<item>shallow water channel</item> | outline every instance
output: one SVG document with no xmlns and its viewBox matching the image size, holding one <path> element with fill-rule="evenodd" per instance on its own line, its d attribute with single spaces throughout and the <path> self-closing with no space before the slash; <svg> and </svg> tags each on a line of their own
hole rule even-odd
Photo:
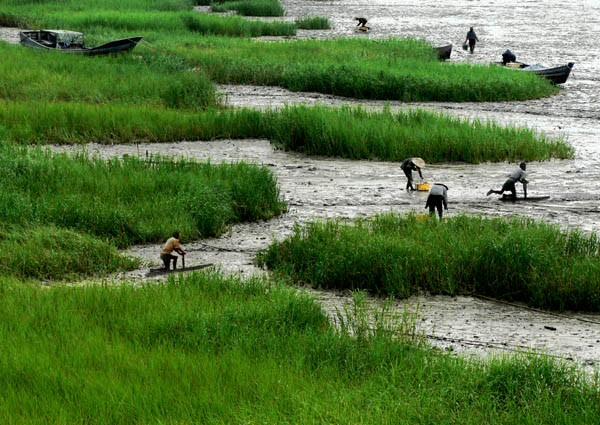
<svg viewBox="0 0 600 425">
<path fill-rule="evenodd" d="M 328 16 L 334 27 L 328 31 L 300 31 L 298 37 L 316 37 L 353 36 L 378 38 L 392 36 L 424 38 L 436 45 L 454 43 L 451 62 L 487 63 L 499 59 L 502 52 L 510 47 L 520 61 L 555 66 L 575 61 L 575 68 L 560 94 L 546 99 L 523 102 L 482 103 L 429 103 L 409 104 L 396 102 L 362 101 L 315 93 L 293 93 L 277 87 L 220 86 L 231 105 L 264 108 L 296 103 L 338 105 L 349 104 L 378 109 L 387 104 L 393 109 L 424 107 L 471 119 L 491 119 L 500 123 L 532 127 L 551 136 L 564 136 L 576 148 L 576 158 L 572 160 L 529 163 L 530 195 L 550 195 L 550 200 L 525 205 L 499 202 L 495 197 L 486 197 L 485 192 L 492 187 L 498 188 L 515 165 L 504 163 L 475 165 L 459 164 L 429 165 L 423 171 L 428 182 L 444 182 L 449 186 L 450 216 L 464 212 L 498 215 L 521 215 L 545 220 L 566 227 L 597 232 L 600 212 L 600 148 L 597 144 L 600 134 L 600 43 L 600 1 L 586 0 L 571 3 L 554 0 L 492 0 L 488 1 L 422 0 L 418 2 L 395 0 L 339 0 L 332 1 L 282 0 L 290 20 L 305 15 Z M 228 140 L 212 142 L 188 142 L 167 144 L 111 145 L 88 145 L 87 150 L 105 157 L 126 154 L 144 156 L 147 152 L 206 159 L 216 162 L 245 160 L 269 166 L 278 178 L 282 197 L 289 205 L 289 213 L 266 222 L 235 225 L 225 237 L 186 244 L 187 265 L 213 263 L 225 271 L 244 274 L 263 273 L 252 265 L 253 253 L 290 233 L 295 224 L 328 217 L 353 218 L 383 212 L 423 212 L 426 194 L 404 192 L 405 179 L 397 163 L 311 157 L 274 150 L 267 140 Z M 432 344 L 469 354 L 482 355 L 509 350 L 540 350 L 556 356 L 573 359 L 593 371 L 600 365 L 600 316 L 576 314 L 562 317 L 468 297 L 421 296 L 393 303 L 396 310 L 419 311 L 418 330 L 431 337 Z M 158 265 L 159 245 L 133 247 L 125 252 L 148 260 L 143 268 L 118 277 L 130 279 L 145 278 L 151 264 Z M 308 289 L 319 301 L 333 320 L 336 310 L 351 302 L 350 294 Z M 472 56 L 460 48 L 469 26 L 474 26 L 480 40 Z M 353 16 L 366 16 L 373 31 L 368 34 L 355 33 Z M 372 306 L 380 305 L 380 300 L 370 299 Z M 73 150 L 69 147 L 55 147 L 59 150 Z"/>
</svg>

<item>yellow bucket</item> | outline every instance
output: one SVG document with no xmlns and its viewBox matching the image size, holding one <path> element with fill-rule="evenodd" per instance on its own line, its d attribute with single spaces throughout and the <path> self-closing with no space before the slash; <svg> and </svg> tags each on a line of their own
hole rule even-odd
<svg viewBox="0 0 600 425">
<path fill-rule="evenodd" d="M 423 182 L 421 183 L 417 183 L 416 186 L 418 191 L 428 191 L 430 190 L 430 186 L 429 183 Z"/>
</svg>

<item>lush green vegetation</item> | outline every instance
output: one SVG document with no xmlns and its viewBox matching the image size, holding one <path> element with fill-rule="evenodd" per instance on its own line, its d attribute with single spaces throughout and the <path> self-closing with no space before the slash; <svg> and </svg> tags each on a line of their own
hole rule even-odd
<svg viewBox="0 0 600 425">
<path fill-rule="evenodd" d="M 486 161 L 521 160 L 542 160 L 554 157 L 567 158 L 573 155 L 573 149 L 562 140 L 551 140 L 535 134 L 532 130 L 500 127 L 493 124 L 476 122 L 472 125 L 458 119 L 423 111 L 411 111 L 406 113 L 368 112 L 361 109 L 295 106 L 269 111 L 260 111 L 248 109 L 228 110 L 207 110 L 200 112 L 182 112 L 153 108 L 131 108 L 124 106 L 104 106 L 70 103 L 0 102 L 0 140 L 8 140 L 18 143 L 85 143 L 93 140 L 103 143 L 145 141 L 152 142 L 165 142 L 181 140 L 210 140 L 222 138 L 266 138 L 279 147 L 314 155 L 328 155 L 359 159 L 378 159 L 402 162 L 407 157 L 418 156 L 429 162 L 461 161 L 475 163 Z"/>
<path fill-rule="evenodd" d="M 214 12 L 218 12 L 237 11 L 240 15 L 247 16 L 284 16 L 284 10 L 279 0 L 241 0 L 237 1 L 230 1 L 211 3 L 211 10 Z"/>
<path fill-rule="evenodd" d="M 130 286 L 55 287 L 46 289 L 3 281 L 0 286 L 0 343 L 4 352 L 0 359 L 0 415 L 4 423 L 55 424 L 173 423 L 182 424 L 262 423 L 285 424 L 361 423 L 366 424 L 429 423 L 494 424 L 549 424 L 598 423 L 600 406 L 596 384 L 585 381 L 577 371 L 543 358 L 500 359 L 485 363 L 470 362 L 428 350 L 410 335 L 410 326 L 379 321 L 372 330 L 365 326 L 361 310 L 347 320 L 343 331 L 335 332 L 314 302 L 292 290 L 276 284 L 267 285 L 255 280 L 242 282 L 206 274 L 197 274 L 180 279 L 135 288 Z"/>
<path fill-rule="evenodd" d="M 296 35 L 297 27 L 295 24 L 281 21 L 275 21 L 269 22 L 258 20 L 250 21 L 237 16 L 222 17 L 218 17 L 205 14 L 195 14 L 184 17 L 185 26 L 191 31 L 202 34 L 213 35 L 249 37 L 268 36 L 287 36 Z"/>
<path fill-rule="evenodd" d="M 243 163 L 216 165 L 164 158 L 153 158 L 149 161 L 128 157 L 107 161 L 82 155 L 72 157 L 38 149 L 14 148 L 4 144 L 0 146 L 1 185 L 0 200 L 0 264 L 7 274 L 48 279 L 64 278 L 72 274 L 96 274 L 134 265 L 131 261 L 118 257 L 115 247 L 123 247 L 136 243 L 162 242 L 175 230 L 179 230 L 184 240 L 220 235 L 232 223 L 270 218 L 284 210 L 273 175 L 267 169 Z"/>
<path fill-rule="evenodd" d="M 299 29 L 310 29 L 308 30 L 317 29 L 331 29 L 331 24 L 328 18 L 324 17 L 316 16 L 308 16 L 299 18 L 295 21 Z"/>
<path fill-rule="evenodd" d="M 600 242 L 595 235 L 585 235 L 577 231 L 563 231 L 548 224 L 521 219 L 508 219 L 458 216 L 439 222 L 435 220 L 417 220 L 414 215 L 404 216 L 390 214 L 358 221 L 352 225 L 337 222 L 313 223 L 304 228 L 296 228 L 294 234 L 282 242 L 274 242 L 259 258 L 260 263 L 295 280 L 327 288 L 365 289 L 373 292 L 404 297 L 414 294 L 420 289 L 435 293 L 453 294 L 476 293 L 504 300 L 521 301 L 533 306 L 549 309 L 600 311 Z"/>
</svg>

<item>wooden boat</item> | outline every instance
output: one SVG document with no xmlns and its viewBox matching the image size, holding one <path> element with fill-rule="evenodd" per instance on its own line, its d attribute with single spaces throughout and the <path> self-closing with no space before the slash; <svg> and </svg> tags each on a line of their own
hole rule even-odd
<svg viewBox="0 0 600 425">
<path fill-rule="evenodd" d="M 532 72 L 547 79 L 554 84 L 564 84 L 567 80 L 574 65 L 574 63 L 570 62 L 566 65 L 555 67 L 546 67 L 539 65 L 530 65 L 520 62 L 513 62 L 506 64 L 502 62 L 495 62 L 495 64 L 528 72 Z"/>
<path fill-rule="evenodd" d="M 550 198 L 550 196 L 537 196 L 519 197 L 515 198 L 511 196 L 504 196 L 499 198 L 500 201 L 507 202 L 534 202 L 539 201 L 546 200 Z"/>
<path fill-rule="evenodd" d="M 370 31 L 370 27 L 364 26 L 364 25 L 359 27 L 358 26 L 356 30 L 360 32 L 365 32 L 365 33 Z"/>
<path fill-rule="evenodd" d="M 32 30 L 30 31 L 21 31 L 20 34 L 21 43 L 23 46 L 48 50 L 55 50 L 74 54 L 97 55 L 115 54 L 132 50 L 143 37 L 139 36 L 115 40 L 93 48 L 89 48 L 85 47 L 84 38 L 83 34 L 78 32 L 63 30 Z"/>
<path fill-rule="evenodd" d="M 441 60 L 445 60 L 450 59 L 450 57 L 453 45 L 449 44 L 444 46 L 436 47 L 435 50 L 437 51 L 438 57 Z"/>
</svg>

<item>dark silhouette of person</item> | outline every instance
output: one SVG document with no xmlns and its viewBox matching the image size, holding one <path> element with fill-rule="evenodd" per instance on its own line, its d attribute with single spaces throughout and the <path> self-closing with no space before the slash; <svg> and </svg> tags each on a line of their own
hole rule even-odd
<svg viewBox="0 0 600 425">
<path fill-rule="evenodd" d="M 425 208 L 429 208 L 429 212 L 432 217 L 435 213 L 435 209 L 437 208 L 439 217 L 441 220 L 443 215 L 442 208 L 443 204 L 444 209 L 448 211 L 447 198 L 447 193 L 448 187 L 444 184 L 439 183 L 435 183 L 431 189 L 428 197 L 426 203 Z"/>
<path fill-rule="evenodd" d="M 353 19 L 358 21 L 357 27 L 358 26 L 366 26 L 367 22 L 367 19 L 362 17 L 356 17 Z"/>
<path fill-rule="evenodd" d="M 508 50 L 506 50 L 502 55 L 502 64 L 505 65 L 512 62 L 516 62 L 516 56 L 512 51 Z"/>
<path fill-rule="evenodd" d="M 401 164 L 401 168 L 404 172 L 407 178 L 406 190 L 415 190 L 412 185 L 412 172 L 417 170 L 422 180 L 423 178 L 421 171 L 421 168 L 414 163 L 412 158 L 408 158 Z"/>
<path fill-rule="evenodd" d="M 465 43 L 469 42 L 468 43 L 470 51 L 470 54 L 474 52 L 475 45 L 477 41 L 479 41 L 474 31 L 473 27 L 470 27 L 470 29 L 468 32 L 466 36 Z"/>
<path fill-rule="evenodd" d="M 495 190 L 491 189 L 488 191 L 486 197 L 493 193 L 499 194 L 505 196 L 502 192 L 511 192 L 511 198 L 517 198 L 515 183 L 520 181 L 523 185 L 524 197 L 527 198 L 527 186 L 528 182 L 525 177 L 526 177 L 526 162 L 521 162 L 519 166 L 509 177 L 505 182 L 500 190 Z"/>
</svg>

